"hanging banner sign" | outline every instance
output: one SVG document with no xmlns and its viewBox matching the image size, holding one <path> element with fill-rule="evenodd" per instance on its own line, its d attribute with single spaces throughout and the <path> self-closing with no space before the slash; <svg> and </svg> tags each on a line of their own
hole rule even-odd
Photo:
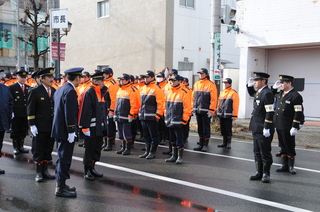
<svg viewBox="0 0 320 212">
<path fill-rule="evenodd" d="M 58 55 L 59 50 L 58 49 L 58 43 L 54 42 L 52 42 L 52 60 L 59 60 Z M 64 43 L 60 43 L 60 61 L 65 61 L 65 56 L 66 44 Z"/>
</svg>

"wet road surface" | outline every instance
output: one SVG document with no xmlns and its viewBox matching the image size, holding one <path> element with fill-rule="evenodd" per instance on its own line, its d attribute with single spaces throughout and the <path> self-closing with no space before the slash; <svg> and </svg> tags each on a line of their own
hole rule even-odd
<svg viewBox="0 0 320 212">
<path fill-rule="evenodd" d="M 296 168 L 297 174 L 279 173 L 275 171 L 281 162 L 280 158 L 274 156 L 274 163 L 271 169 L 271 184 L 265 184 L 259 181 L 250 181 L 249 176 L 255 173 L 251 141 L 233 140 L 231 150 L 217 148 L 217 144 L 221 144 L 221 138 L 217 137 L 212 138 L 209 145 L 209 152 L 204 153 L 192 151 L 198 139 L 196 134 L 191 134 L 185 151 L 183 164 L 167 163 L 163 160 L 169 157 L 161 153 L 168 147 L 160 146 L 157 151 L 156 158 L 151 160 L 141 159 L 137 156 L 143 153 L 141 143 L 136 143 L 131 155 L 127 156 L 114 154 L 121 142 L 117 141 L 113 151 L 102 153 L 101 161 L 96 164 L 96 171 L 104 173 L 104 177 L 93 181 L 84 180 L 82 160 L 84 149 L 76 146 L 73 157 L 71 179 L 66 182 L 71 186 L 76 186 L 78 195 L 76 199 L 58 198 L 54 196 L 55 180 L 48 180 L 40 184 L 34 181 L 35 173 L 31 154 L 21 154 L 14 158 L 12 154 L 12 146 L 8 134 L 6 134 L 3 151 L 8 154 L 0 159 L 0 168 L 5 170 L 6 174 L 0 176 L 0 210 L 5 211 L 215 211 L 320 211 L 320 162 L 320 151 L 297 149 Z M 29 137 L 25 143 L 25 147 L 31 146 L 31 140 Z M 273 155 L 278 151 L 278 147 L 273 147 Z M 49 173 L 54 174 L 54 166 L 49 169 Z M 53 152 L 54 161 L 57 153 Z"/>
</svg>

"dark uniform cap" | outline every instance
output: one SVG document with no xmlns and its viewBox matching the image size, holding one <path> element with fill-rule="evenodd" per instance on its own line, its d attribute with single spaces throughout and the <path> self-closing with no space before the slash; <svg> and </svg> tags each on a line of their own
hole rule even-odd
<svg viewBox="0 0 320 212">
<path fill-rule="evenodd" d="M 133 83 L 135 78 L 133 75 L 130 75 L 130 78 Z"/>
<path fill-rule="evenodd" d="M 81 75 L 83 78 L 84 76 L 91 77 L 90 73 L 85 71 L 85 72 L 82 73 L 82 75 Z M 102 72 L 99 70 L 99 72 Z M 96 72 L 96 73 L 98 73 Z M 96 70 L 95 70 L 96 71 Z"/>
<path fill-rule="evenodd" d="M 294 78 L 293 76 L 285 75 L 279 75 L 280 82 L 289 81 L 289 82 L 293 82 Z"/>
<path fill-rule="evenodd" d="M 31 77 L 34 78 L 34 79 L 39 77 L 38 72 L 40 71 L 35 71 L 33 72 Z"/>
<path fill-rule="evenodd" d="M 171 69 L 169 72 L 169 74 L 172 74 L 177 75 L 178 74 L 178 70 L 176 69 Z"/>
<path fill-rule="evenodd" d="M 160 72 L 155 76 L 159 77 L 163 77 L 164 79 L 165 75 L 164 72 Z"/>
<path fill-rule="evenodd" d="M 21 77 L 27 77 L 28 72 L 23 68 L 21 68 L 17 73 L 16 71 L 16 75 L 20 76 Z"/>
<path fill-rule="evenodd" d="M 186 83 L 190 83 L 189 82 L 188 78 L 185 78 L 184 76 L 183 81 L 185 81 Z"/>
<path fill-rule="evenodd" d="M 82 71 L 85 69 L 81 67 L 75 67 L 77 68 L 72 68 L 65 71 L 63 72 L 69 75 L 79 75 L 80 76 Z"/>
<path fill-rule="evenodd" d="M 109 68 L 104 68 L 103 71 L 105 74 L 111 74 L 112 73 L 113 75 L 113 71 L 112 68 L 111 68 L 107 67 Z"/>
<path fill-rule="evenodd" d="M 12 78 L 12 76 L 10 72 L 6 72 L 4 75 L 4 78 Z"/>
<path fill-rule="evenodd" d="M 223 84 L 224 83 L 232 84 L 232 79 L 230 78 L 226 78 L 223 80 Z"/>
<path fill-rule="evenodd" d="M 207 69 L 205 68 L 201 68 L 200 71 L 196 72 L 199 73 L 203 73 L 208 75 L 209 73 Z"/>
<path fill-rule="evenodd" d="M 177 81 L 182 80 L 183 80 L 181 76 L 177 75 L 171 75 L 168 80 L 170 81 L 170 80 L 175 81 L 179 80 Z"/>
<path fill-rule="evenodd" d="M 270 75 L 264 72 L 254 72 L 254 77 L 253 75 L 254 80 L 267 80 L 270 76 Z"/>
<path fill-rule="evenodd" d="M 92 80 L 93 79 L 100 80 L 104 80 L 103 72 L 99 71 L 101 72 L 97 72 L 91 75 Z"/>
<path fill-rule="evenodd" d="M 46 68 L 42 70 L 38 71 L 37 75 L 40 77 L 43 76 L 53 76 L 54 72 L 54 68 L 52 67 L 48 67 L 50 68 Z"/>
<path fill-rule="evenodd" d="M 15 71 L 11 74 L 14 76 L 18 75 L 17 74 L 17 71 Z"/>
<path fill-rule="evenodd" d="M 125 72 L 122 77 L 118 77 L 118 79 L 123 80 L 121 79 L 130 80 L 131 79 L 129 74 L 125 74 Z"/>
<path fill-rule="evenodd" d="M 2 69 L 0 69 L 0 72 L 4 72 L 4 70 Z"/>
<path fill-rule="evenodd" d="M 137 75 L 135 76 L 135 80 L 137 80 L 141 79 L 141 77 Z"/>
<path fill-rule="evenodd" d="M 140 76 L 147 77 L 155 77 L 155 73 L 153 71 L 149 70 L 144 74 Z"/>
</svg>

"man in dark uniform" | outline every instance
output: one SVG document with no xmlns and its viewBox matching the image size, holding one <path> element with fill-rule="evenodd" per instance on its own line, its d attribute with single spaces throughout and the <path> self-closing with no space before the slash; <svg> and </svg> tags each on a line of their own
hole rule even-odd
<svg viewBox="0 0 320 212">
<path fill-rule="evenodd" d="M 33 136 L 33 148 L 34 146 L 33 155 L 33 159 L 35 163 L 36 169 L 37 174 L 35 180 L 37 182 L 42 182 L 44 178 L 51 179 L 55 179 L 55 176 L 50 175 L 48 171 L 48 161 L 53 160 L 51 155 L 53 148 L 54 144 L 54 140 L 51 136 L 52 123 L 53 119 L 54 103 L 52 98 L 56 90 L 52 86 L 54 75 L 53 77 L 54 69 L 52 68 L 47 68 L 37 72 L 42 83 L 43 84 L 31 89 L 28 96 L 27 106 L 28 120 L 31 132 Z"/>
<path fill-rule="evenodd" d="M 75 187 L 71 188 L 65 183 L 66 179 L 70 179 L 69 172 L 72 160 L 72 156 L 74 148 L 74 143 L 76 136 L 77 129 L 77 125 L 78 105 L 76 88 L 79 85 L 81 77 L 81 73 L 84 69 L 79 67 L 66 70 L 65 72 L 67 75 L 68 79 L 67 83 L 62 86 L 55 92 L 54 99 L 54 115 L 52 131 L 51 136 L 56 139 L 57 143 L 57 152 L 56 173 L 57 185 L 55 195 L 61 197 L 76 197 Z"/>
<path fill-rule="evenodd" d="M 14 99 L 13 118 L 11 124 L 12 122 L 12 130 L 10 138 L 11 138 L 13 142 L 14 154 L 24 153 L 28 153 L 28 150 L 23 149 L 24 141 L 28 131 L 27 110 L 27 100 L 28 92 L 30 87 L 27 85 L 25 85 L 27 74 L 28 72 L 23 69 L 20 69 L 17 73 L 18 82 L 10 86 L 9 87 L 11 93 Z"/>
<path fill-rule="evenodd" d="M 103 72 L 97 72 L 91 76 L 92 80 L 92 85 L 81 96 L 80 104 L 79 121 L 79 128 L 81 128 L 84 135 L 86 136 L 85 141 L 85 151 L 83 161 L 85 173 L 84 174 L 84 178 L 90 180 L 94 180 L 94 177 L 101 177 L 104 175 L 99 173 L 95 170 L 95 163 L 100 160 L 101 152 L 101 148 L 103 141 L 103 132 L 107 130 L 107 110 L 104 97 L 102 90 L 104 86 L 104 81 Z"/>
<path fill-rule="evenodd" d="M 280 146 L 283 148 L 281 156 L 282 158 L 282 166 L 275 171 L 280 172 L 284 172 L 289 171 L 290 174 L 296 174 L 294 167 L 294 163 L 296 154 L 295 149 L 295 136 L 298 130 L 302 127 L 304 119 L 303 108 L 303 99 L 301 95 L 294 89 L 293 84 L 294 77 L 286 75 L 279 75 L 280 81 L 280 87 L 281 91 L 276 96 L 276 100 L 275 123 L 275 127 L 277 131 Z"/>
<path fill-rule="evenodd" d="M 0 84 L 0 158 L 2 154 L 2 152 L 1 152 L 3 141 L 5 131 L 9 129 L 10 123 L 11 118 L 13 109 L 13 98 L 8 87 L 2 84 Z M 0 174 L 5 174 L 5 171 L 0 169 Z"/>
<path fill-rule="evenodd" d="M 254 77 L 249 79 L 249 81 L 247 85 L 247 89 L 250 96 L 254 97 L 253 109 L 249 127 L 248 129 L 252 131 L 254 148 L 254 153 L 256 168 L 256 174 L 250 177 L 250 180 L 260 180 L 265 183 L 270 183 L 270 168 L 273 162 L 271 151 L 271 143 L 273 138 L 274 130 L 273 118 L 274 112 L 274 96 L 271 90 L 267 86 L 269 74 L 261 72 L 254 72 Z"/>
</svg>

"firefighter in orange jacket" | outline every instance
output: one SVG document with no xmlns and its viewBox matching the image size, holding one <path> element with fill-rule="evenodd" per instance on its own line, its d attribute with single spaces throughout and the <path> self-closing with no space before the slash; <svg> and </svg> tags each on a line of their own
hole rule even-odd
<svg viewBox="0 0 320 212">
<path fill-rule="evenodd" d="M 140 106 L 140 102 L 135 93 L 136 91 L 131 85 L 130 75 L 124 73 L 123 76 L 118 78 L 119 80 L 120 87 L 117 93 L 115 108 L 114 113 L 114 119 L 118 125 L 118 134 L 119 138 L 122 142 L 122 148 L 116 152 L 118 154 L 129 155 L 130 153 L 132 141 L 131 126 L 133 120 L 135 116 L 138 112 Z"/>
<path fill-rule="evenodd" d="M 139 156 L 141 158 L 153 159 L 155 157 L 155 153 L 159 143 L 160 143 L 158 129 L 158 122 L 163 115 L 164 111 L 164 95 L 162 90 L 156 83 L 155 79 L 155 75 L 153 71 L 148 70 L 146 74 L 141 75 L 145 80 L 145 86 L 142 87 L 140 94 L 141 106 L 139 112 L 139 119 L 141 120 L 142 128 L 144 133 L 145 143 L 145 148 L 146 150 L 144 154 Z"/>
<path fill-rule="evenodd" d="M 232 127 L 232 123 L 233 119 L 237 119 L 238 114 L 239 102 L 239 96 L 237 92 L 232 88 L 232 79 L 228 78 L 227 78 L 223 80 L 223 81 L 225 89 L 224 90 L 220 92 L 217 109 L 217 116 L 218 116 L 220 120 L 220 124 L 221 134 L 223 137 L 223 143 L 217 146 L 220 147 L 224 147 L 228 149 L 231 149 Z"/>
<path fill-rule="evenodd" d="M 216 108 L 217 100 L 217 90 L 216 86 L 214 82 L 210 81 L 209 76 L 208 70 L 204 68 L 200 68 L 202 69 L 198 72 L 200 80 L 195 83 L 193 89 L 193 93 L 192 97 L 193 101 L 193 111 L 196 116 L 198 126 L 199 142 L 199 146 L 193 149 L 197 151 L 202 151 L 206 152 L 210 137 L 211 133 L 210 124 L 210 120 L 213 116 L 215 112 Z"/>
<path fill-rule="evenodd" d="M 180 164 L 183 162 L 182 159 L 184 148 L 184 142 L 183 137 L 182 126 L 187 124 L 192 112 L 191 107 L 191 102 L 188 96 L 188 92 L 180 85 L 181 77 L 178 75 L 173 75 L 169 77 L 169 81 L 171 85 L 172 89 L 168 91 L 165 97 L 165 121 L 166 125 L 169 129 L 170 135 L 170 140 L 173 149 L 171 158 L 164 160 L 167 162 L 175 162 L 176 164 Z"/>
<path fill-rule="evenodd" d="M 116 128 L 115 123 L 113 118 L 114 114 L 114 108 L 115 110 L 117 91 L 119 90 L 119 86 L 115 79 L 113 77 L 113 72 L 112 68 L 105 68 L 103 70 L 105 81 L 105 85 L 108 89 L 110 94 L 111 104 L 109 109 L 108 118 L 108 123 L 107 138 L 104 138 L 104 147 L 106 143 L 106 147 L 102 149 L 104 150 L 102 151 L 111 151 L 112 149 L 112 145 L 114 144 L 115 140 Z"/>
</svg>

